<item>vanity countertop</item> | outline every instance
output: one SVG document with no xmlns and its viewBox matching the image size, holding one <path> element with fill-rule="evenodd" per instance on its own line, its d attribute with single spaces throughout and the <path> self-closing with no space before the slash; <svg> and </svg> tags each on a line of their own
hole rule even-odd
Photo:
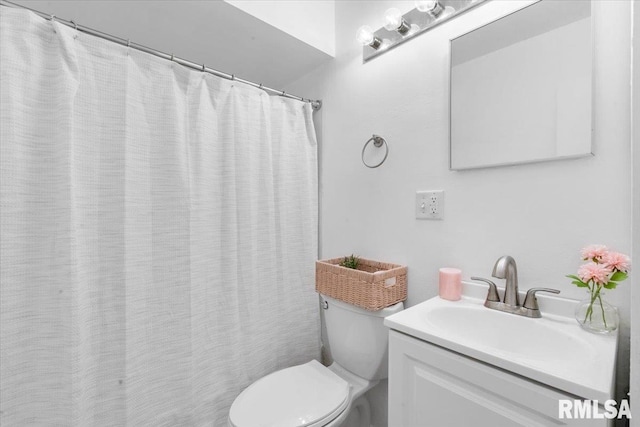
<svg viewBox="0 0 640 427">
<path fill-rule="evenodd" d="M 577 301 L 558 297 L 543 295 L 538 296 L 542 318 L 534 319 L 489 309 L 483 306 L 487 290 L 486 286 L 465 282 L 463 286 L 463 298 L 458 301 L 450 301 L 435 297 L 386 318 L 385 325 L 392 329 L 541 383 L 585 399 L 597 400 L 602 403 L 606 400 L 614 398 L 615 369 L 618 337 L 617 333 L 609 335 L 598 335 L 583 330 L 575 320 L 573 313 Z"/>
</svg>

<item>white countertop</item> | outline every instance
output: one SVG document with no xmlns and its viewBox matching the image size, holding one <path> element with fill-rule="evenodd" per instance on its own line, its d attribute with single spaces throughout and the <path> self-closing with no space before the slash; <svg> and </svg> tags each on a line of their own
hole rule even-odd
<svg viewBox="0 0 640 427">
<path fill-rule="evenodd" d="M 463 298 L 458 301 L 449 301 L 436 297 L 386 318 L 384 324 L 390 328 L 417 338 L 539 382 L 584 399 L 597 400 L 602 403 L 606 400 L 614 398 L 615 367 L 617 348 L 617 333 L 609 335 L 598 335 L 583 330 L 575 320 L 573 313 L 577 301 L 552 296 L 538 295 L 542 318 L 534 319 L 489 309 L 483 306 L 488 286 L 465 282 L 463 288 Z"/>
</svg>

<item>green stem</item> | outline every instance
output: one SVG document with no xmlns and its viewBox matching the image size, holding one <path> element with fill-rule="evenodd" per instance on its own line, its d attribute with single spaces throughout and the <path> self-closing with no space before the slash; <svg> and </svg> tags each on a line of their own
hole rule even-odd
<svg viewBox="0 0 640 427">
<path fill-rule="evenodd" d="M 601 301 L 600 290 L 599 289 L 597 293 L 598 294 L 598 298 L 600 305 L 602 313 L 602 317 L 605 328 L 608 328 L 605 316 L 605 313 L 602 300 Z"/>
<path fill-rule="evenodd" d="M 595 283 L 591 283 L 593 285 L 589 286 L 590 294 L 590 303 L 585 314 L 585 318 L 583 322 L 583 323 L 587 323 L 587 318 L 590 322 L 593 319 L 591 319 L 593 311 L 593 304 L 595 300 L 599 293 L 599 288 L 597 292 L 596 290 L 597 284 Z"/>
</svg>

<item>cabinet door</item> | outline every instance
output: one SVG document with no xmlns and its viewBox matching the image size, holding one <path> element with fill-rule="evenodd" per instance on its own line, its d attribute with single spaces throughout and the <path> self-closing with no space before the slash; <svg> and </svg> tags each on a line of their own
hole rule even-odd
<svg viewBox="0 0 640 427">
<path fill-rule="evenodd" d="M 457 427 L 479 426 L 504 427 L 524 426 L 528 427 L 571 426 L 608 426 L 608 420 L 558 419 L 558 399 L 577 399 L 572 396 L 476 360 L 391 330 L 389 344 L 389 426 L 400 427 Z"/>
</svg>

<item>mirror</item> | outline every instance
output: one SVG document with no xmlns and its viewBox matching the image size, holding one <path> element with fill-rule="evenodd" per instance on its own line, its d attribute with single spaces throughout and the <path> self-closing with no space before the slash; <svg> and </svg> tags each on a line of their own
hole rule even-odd
<svg viewBox="0 0 640 427">
<path fill-rule="evenodd" d="M 455 170 L 470 169 L 585 156 L 591 154 L 592 118 L 592 37 L 591 2 L 582 0 L 574 1 L 541 0 L 482 27 L 451 40 L 450 97 L 450 169 Z"/>
</svg>

